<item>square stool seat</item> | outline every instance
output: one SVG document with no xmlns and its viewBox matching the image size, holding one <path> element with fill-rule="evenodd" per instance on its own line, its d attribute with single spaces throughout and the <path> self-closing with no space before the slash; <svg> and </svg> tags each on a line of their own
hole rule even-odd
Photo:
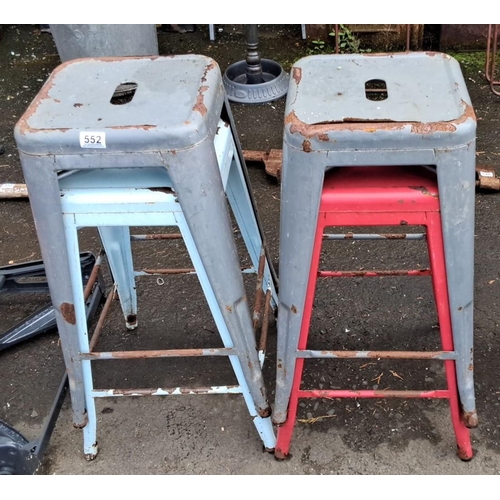
<svg viewBox="0 0 500 500">
<path fill-rule="evenodd" d="M 25 153 L 62 155 L 98 152 L 99 156 L 116 153 L 175 151 L 195 145 L 214 135 L 217 126 L 224 97 L 224 93 L 219 84 L 219 69 L 215 61 L 205 56 L 191 55 L 183 55 L 174 57 L 106 58 L 73 60 L 62 64 L 56 68 L 33 105 L 28 108 L 16 127 L 16 139 L 20 150 Z M 105 142 L 100 144 L 81 144 L 80 134 L 92 132 L 105 132 Z M 129 102 L 119 94 L 127 94 L 128 88 L 133 95 Z"/>
</svg>

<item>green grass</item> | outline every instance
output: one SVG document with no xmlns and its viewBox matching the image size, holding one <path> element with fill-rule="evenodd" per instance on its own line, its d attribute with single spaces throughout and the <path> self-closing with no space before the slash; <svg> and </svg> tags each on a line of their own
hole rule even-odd
<svg viewBox="0 0 500 500">
<path fill-rule="evenodd" d="M 448 52 L 448 54 L 456 59 L 460 64 L 464 72 L 470 74 L 476 74 L 479 72 L 483 73 L 485 69 L 486 59 L 486 51 L 478 51 L 476 52 Z"/>
</svg>

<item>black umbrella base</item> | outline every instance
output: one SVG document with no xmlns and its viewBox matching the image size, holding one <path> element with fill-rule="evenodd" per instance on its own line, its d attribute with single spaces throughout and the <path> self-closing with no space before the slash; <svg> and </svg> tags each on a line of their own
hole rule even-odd
<svg viewBox="0 0 500 500">
<path fill-rule="evenodd" d="M 278 63 L 267 59 L 261 59 L 262 73 L 262 82 L 254 84 L 248 83 L 246 74 L 247 64 L 245 60 L 240 61 L 233 64 L 228 67 L 223 77 L 225 89 L 229 100 L 234 102 L 250 104 L 254 103 L 256 104 L 274 101 L 286 95 L 288 87 L 289 76 Z"/>
</svg>

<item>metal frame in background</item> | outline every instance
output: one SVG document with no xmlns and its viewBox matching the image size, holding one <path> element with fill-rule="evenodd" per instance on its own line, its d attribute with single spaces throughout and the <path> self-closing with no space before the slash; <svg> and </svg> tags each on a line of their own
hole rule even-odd
<svg viewBox="0 0 500 500">
<path fill-rule="evenodd" d="M 496 86 L 500 86 L 500 80 L 495 80 L 496 60 L 497 50 L 498 44 L 499 24 L 488 24 L 487 44 L 486 55 L 485 76 L 490 86 L 490 88 L 493 94 L 500 96 L 500 91 L 495 88 Z"/>
<path fill-rule="evenodd" d="M 209 38 L 211 42 L 214 42 L 216 38 L 215 29 L 215 24 L 209 24 Z M 301 24 L 301 36 L 304 40 L 307 38 L 306 33 L 306 26 L 305 24 Z"/>
<path fill-rule="evenodd" d="M 335 38 L 335 54 L 340 54 L 340 41 L 339 24 L 335 24 L 334 26 Z M 406 24 L 406 52 L 410 52 L 411 40 L 411 24 Z M 304 33 L 303 38 L 305 38 L 305 31 L 302 33 Z M 306 25 L 301 25 L 304 26 Z"/>
</svg>

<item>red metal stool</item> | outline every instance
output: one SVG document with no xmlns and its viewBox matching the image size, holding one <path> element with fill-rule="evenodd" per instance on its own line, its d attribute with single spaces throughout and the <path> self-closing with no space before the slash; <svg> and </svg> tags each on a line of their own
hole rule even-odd
<svg viewBox="0 0 500 500">
<path fill-rule="evenodd" d="M 435 170 L 429 167 L 346 167 L 332 169 L 326 175 L 323 187 L 303 319 L 295 364 L 294 378 L 287 419 L 278 429 L 277 444 L 275 451 L 276 458 L 283 459 L 288 455 L 300 398 L 440 398 L 449 400 L 459 457 L 463 460 L 470 460 L 473 455 L 468 428 L 461 421 L 455 367 L 457 354 L 454 350 L 450 316 L 438 189 Z M 317 281 L 319 277 L 402 276 L 431 275 L 440 329 L 442 351 L 315 351 L 306 349 Z M 323 239 L 338 239 L 333 236 L 324 235 L 324 228 L 331 226 L 389 226 L 412 225 L 425 226 L 429 256 L 430 268 L 410 271 L 359 271 L 347 272 L 318 270 Z M 425 391 L 407 390 L 301 390 L 304 359 L 341 358 L 439 360 L 444 361 L 447 389 Z M 378 235 L 364 235 L 363 239 L 379 239 L 385 237 Z"/>
</svg>

